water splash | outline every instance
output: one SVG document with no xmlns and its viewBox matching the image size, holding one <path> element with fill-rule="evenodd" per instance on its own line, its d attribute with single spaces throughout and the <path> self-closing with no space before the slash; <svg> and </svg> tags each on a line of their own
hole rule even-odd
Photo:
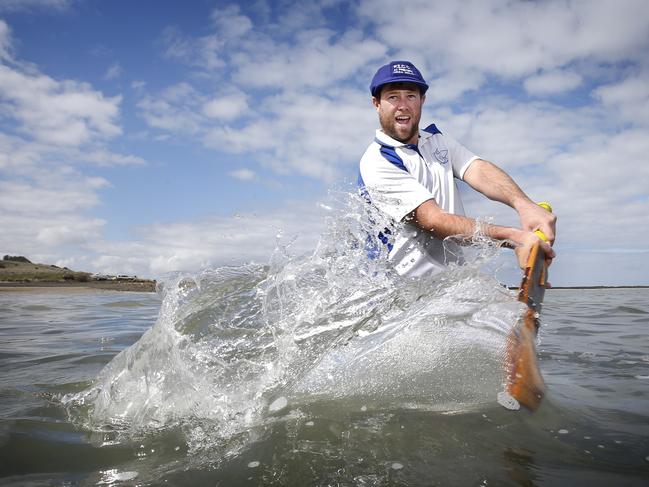
<svg viewBox="0 0 649 487">
<path fill-rule="evenodd" d="M 165 281 L 159 290 L 163 298 L 158 320 L 133 346 L 116 356 L 86 391 L 61 398 L 75 420 L 91 430 L 112 431 L 124 440 L 162 430 L 181 429 L 191 451 L 219 448 L 228 457 L 263 433 L 261 426 L 307 402 L 320 399 L 346 401 L 358 399 L 375 407 L 409 407 L 456 410 L 495 401 L 503 380 L 501 361 L 506 336 L 521 310 L 511 293 L 479 268 L 497 253 L 489 242 L 470 250 L 463 265 L 450 266 L 445 273 L 428 279 L 409 280 L 398 276 L 385 264 L 385 249 L 378 249 L 379 257 L 369 261 L 366 256 L 366 237 L 388 224 L 379 213 L 367 217 L 365 204 L 352 196 L 337 194 L 337 200 L 325 206 L 327 230 L 312 254 L 292 256 L 290 244 L 279 245 L 267 266 L 249 265 L 212 269 L 193 275 L 179 275 Z M 448 241 L 449 251 L 457 252 L 457 245 Z"/>
</svg>

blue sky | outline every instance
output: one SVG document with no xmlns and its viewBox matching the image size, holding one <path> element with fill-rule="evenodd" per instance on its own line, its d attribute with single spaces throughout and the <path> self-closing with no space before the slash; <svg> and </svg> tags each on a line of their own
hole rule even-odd
<svg viewBox="0 0 649 487">
<path fill-rule="evenodd" d="M 319 206 L 331 188 L 349 188 L 356 177 L 358 160 L 378 125 L 366 88 L 375 69 L 392 59 L 414 61 L 431 84 L 422 123 L 434 122 L 475 152 L 508 170 L 533 199 L 552 201 L 559 216 L 557 258 L 552 270 L 554 285 L 649 284 L 649 165 L 645 161 L 649 148 L 649 3 L 642 1 L 422 1 L 292 2 L 0 0 L 0 253 L 26 255 L 33 260 L 85 270 L 156 277 L 168 272 L 249 261 L 266 262 L 278 235 L 299 235 L 295 251 L 311 249 L 325 227 Z M 465 191 L 467 213 L 499 223 L 516 224 L 514 212 Z"/>
</svg>

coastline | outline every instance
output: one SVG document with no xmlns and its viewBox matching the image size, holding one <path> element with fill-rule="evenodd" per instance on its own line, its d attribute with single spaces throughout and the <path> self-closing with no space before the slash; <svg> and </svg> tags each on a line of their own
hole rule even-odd
<svg viewBox="0 0 649 487">
<path fill-rule="evenodd" d="M 105 281 L 89 281 L 85 282 L 75 281 L 0 281 L 0 292 L 14 292 L 38 290 L 67 290 L 71 291 L 90 290 L 122 291 L 125 292 L 156 292 L 156 281 L 142 280 L 107 280 Z"/>
</svg>

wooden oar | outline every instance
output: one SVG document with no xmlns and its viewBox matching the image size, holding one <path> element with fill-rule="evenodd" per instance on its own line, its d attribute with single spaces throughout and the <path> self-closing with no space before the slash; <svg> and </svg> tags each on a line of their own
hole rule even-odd
<svg viewBox="0 0 649 487">
<path fill-rule="evenodd" d="M 540 371 L 537 359 L 535 342 L 539 324 L 539 318 L 547 281 L 547 266 L 545 260 L 545 254 L 539 242 L 533 246 L 527 261 L 519 291 L 518 300 L 526 304 L 528 308 L 522 317 L 509 334 L 507 343 L 506 368 L 507 377 L 506 390 L 520 404 L 533 411 L 538 408 L 546 390 L 546 386 Z M 552 212 L 549 204 L 539 204 Z M 544 240 L 548 240 L 542 232 L 536 232 Z"/>
</svg>

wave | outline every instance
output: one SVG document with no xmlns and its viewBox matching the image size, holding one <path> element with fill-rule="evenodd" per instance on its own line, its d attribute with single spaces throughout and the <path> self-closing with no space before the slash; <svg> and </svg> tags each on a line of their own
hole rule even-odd
<svg viewBox="0 0 649 487">
<path fill-rule="evenodd" d="M 327 228 L 315 249 L 306 255 L 291 255 L 291 245 L 279 245 L 267 266 L 253 264 L 204 270 L 200 273 L 176 275 L 163 281 L 158 290 L 163 300 L 157 321 L 134 345 L 118 354 L 104 369 L 87 390 L 61 398 L 74 421 L 93 431 L 114 432 L 122 441 L 165 430 L 181 430 L 192 452 L 221 446 L 229 454 L 246 445 L 264 424 L 318 400 L 340 405 L 363 403 L 378 408 L 421 408 L 452 412 L 494 403 L 503 386 L 502 358 L 507 334 L 521 313 L 520 303 L 490 274 L 480 270 L 499 252 L 488 242 L 468 250 L 464 264 L 452 266 L 435 277 L 412 280 L 395 275 L 382 258 L 368 260 L 364 249 L 368 233 L 385 224 L 380 215 L 364 216 L 363 201 L 348 195 L 326 216 Z"/>
</svg>

